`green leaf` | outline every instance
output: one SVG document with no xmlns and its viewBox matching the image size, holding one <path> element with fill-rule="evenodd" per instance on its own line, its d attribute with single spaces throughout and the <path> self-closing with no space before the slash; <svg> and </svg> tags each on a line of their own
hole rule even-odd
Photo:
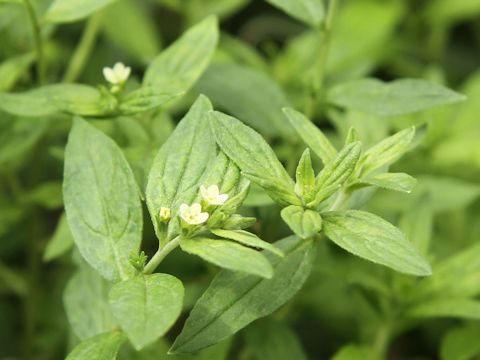
<svg viewBox="0 0 480 360">
<path fill-rule="evenodd" d="M 180 245 L 184 251 L 198 256 L 214 264 L 224 268 L 236 271 L 240 271 L 256 275 L 269 279 L 273 276 L 273 271 L 272 267 L 266 258 L 260 252 L 253 250 L 231 241 L 217 239 L 199 238 L 191 238 L 193 239 L 181 238 Z"/>
<path fill-rule="evenodd" d="M 441 344 L 441 360 L 466 360 L 473 359 L 475 356 L 480 355 L 480 342 L 477 341 L 480 337 L 480 329 L 473 324 L 460 327 L 458 327 L 448 331 L 444 337 Z"/>
<path fill-rule="evenodd" d="M 300 160 L 296 169 L 296 177 L 295 192 L 307 202 L 313 200 L 312 197 L 314 196 L 315 184 L 315 176 L 311 161 L 309 149 L 306 149 L 302 155 Z"/>
<path fill-rule="evenodd" d="M 442 105 L 456 103 L 465 100 L 465 96 L 442 86 L 418 79 L 403 79 L 385 83 L 377 79 L 369 78 L 346 82 L 335 86 L 328 92 L 328 101 L 333 104 L 342 107 L 359 110 L 371 114 L 381 116 L 391 116 L 407 114 Z"/>
<path fill-rule="evenodd" d="M 282 257 L 284 256 L 283 252 L 273 245 L 267 242 L 262 240 L 255 235 L 246 231 L 240 230 L 231 230 L 215 229 L 210 232 L 220 237 L 233 240 L 240 243 L 244 245 L 250 246 L 266 250 L 271 252 L 277 255 Z"/>
<path fill-rule="evenodd" d="M 157 88 L 153 86 L 144 86 L 132 92 L 131 92 L 124 97 L 119 105 L 119 109 L 122 114 L 129 115 L 147 111 L 155 109 L 169 101 L 183 94 L 183 92 L 179 92 L 175 89 L 169 89 L 165 90 L 161 88 Z"/>
<path fill-rule="evenodd" d="M 120 0 L 108 7 L 108 16 L 103 17 L 102 25 L 103 31 L 108 40 L 130 57 L 142 64 L 147 64 L 159 53 L 161 46 L 161 39 L 156 27 L 156 23 L 146 7 L 138 5 L 137 0 Z M 124 21 L 128 17 L 128 22 Z"/>
<path fill-rule="evenodd" d="M 280 135 L 290 138 L 292 134 L 291 128 L 282 115 L 280 108 L 290 105 L 288 99 L 277 83 L 266 74 L 256 69 L 232 63 L 215 63 L 210 65 L 194 87 L 195 90 L 209 97 L 213 103 L 260 132 L 267 135 Z M 262 92 L 255 92 L 250 89 L 262 89 Z"/>
<path fill-rule="evenodd" d="M 51 4 L 44 16 L 44 21 L 54 23 L 65 23 L 80 20 L 99 10 L 109 4 L 116 0 L 54 0 Z"/>
<path fill-rule="evenodd" d="M 318 127 L 317 127 L 301 113 L 291 108 L 285 108 L 282 110 L 298 134 L 316 155 L 321 159 L 324 164 L 331 162 L 337 156 L 337 151 L 328 139 Z"/>
<path fill-rule="evenodd" d="M 270 197 L 277 202 L 283 205 L 287 205 L 292 204 L 301 205 L 302 201 L 291 187 L 278 181 L 277 178 L 266 177 L 266 176 L 261 177 L 253 175 L 249 173 L 243 173 L 243 175 L 254 183 L 258 185 L 263 188 Z"/>
<path fill-rule="evenodd" d="M 150 275 L 143 275 L 115 284 L 110 291 L 109 296 L 110 306 L 114 317 L 136 349 L 140 350 L 144 347 L 154 342 L 160 337 L 164 335 L 175 322 L 181 313 L 183 303 L 184 289 L 181 281 L 173 276 L 165 274 L 154 274 Z"/>
<path fill-rule="evenodd" d="M 375 355 L 373 353 L 372 349 L 367 347 L 354 344 L 349 344 L 344 346 L 337 352 L 335 354 L 330 360 L 355 360 L 374 359 Z"/>
<path fill-rule="evenodd" d="M 54 233 L 52 237 L 49 241 L 47 245 L 43 254 L 43 261 L 47 262 L 59 257 L 65 253 L 73 247 L 74 243 L 73 237 L 68 226 L 67 220 L 64 212 L 58 223 Z"/>
<path fill-rule="evenodd" d="M 139 250 L 142 234 L 142 212 L 138 189 L 134 176 L 122 152 L 114 142 L 104 134 L 80 118 L 76 118 L 68 140 L 65 157 L 64 186 L 64 199 L 68 223 L 73 235 L 76 244 L 86 261 L 106 278 L 113 281 L 129 278 L 135 271 L 128 261 L 131 254 Z"/>
<path fill-rule="evenodd" d="M 29 202 L 43 207 L 50 210 L 62 208 L 63 204 L 62 193 L 62 183 L 59 181 L 50 181 L 43 183 L 25 195 L 25 199 Z"/>
<path fill-rule="evenodd" d="M 415 134 L 415 127 L 411 127 L 398 132 L 368 149 L 363 155 L 359 165 L 361 168 L 362 174 L 366 175 L 379 168 L 392 163 L 399 159 L 409 148 Z"/>
<path fill-rule="evenodd" d="M 402 232 L 394 226 L 377 216 L 363 211 L 351 210 L 337 212 L 327 212 L 322 214 L 323 222 L 323 229 L 327 237 L 344 249 L 354 254 L 370 261 L 384 265 L 403 273 L 420 276 L 426 276 L 431 275 L 431 268 L 427 261 L 422 257 L 411 243 L 407 240 Z"/>
<path fill-rule="evenodd" d="M 169 92 L 183 92 L 188 90 L 198 79 L 208 65 L 216 47 L 218 39 L 218 27 L 217 20 L 214 16 L 210 16 L 184 33 L 175 43 L 165 50 L 152 61 L 147 69 L 143 79 L 143 83 L 164 91 L 169 89 Z M 174 91 L 170 90 L 174 84 Z"/>
<path fill-rule="evenodd" d="M 66 358 L 66 360 L 83 360 L 87 359 L 110 360 L 116 360 L 120 347 L 126 339 L 123 333 L 116 331 L 102 334 L 85 340 L 75 347 L 71 353 Z"/>
<path fill-rule="evenodd" d="M 275 321 L 267 319 L 261 321 L 257 321 L 245 329 L 245 338 L 248 347 L 253 350 L 256 359 L 261 360 L 308 360 L 307 356 L 304 351 L 298 338 L 294 332 L 282 322 Z"/>
<path fill-rule="evenodd" d="M 291 16 L 313 27 L 318 27 L 323 20 L 324 16 L 324 7 L 323 0 L 266 0 L 271 4 L 279 8 Z"/>
<path fill-rule="evenodd" d="M 60 112 L 63 112 L 85 116 L 103 116 L 115 110 L 103 102 L 99 91 L 95 88 L 86 85 L 72 84 L 53 84 L 29 91 L 18 93 L 0 93 L 0 109 L 15 115 L 37 117 L 49 115 Z"/>
<path fill-rule="evenodd" d="M 393 190 L 401 192 L 410 193 L 417 184 L 417 180 L 411 176 L 405 173 L 383 173 L 370 177 L 361 179 L 355 182 L 350 185 L 354 188 L 358 188 L 366 186 L 375 186 L 389 190 Z"/>
<path fill-rule="evenodd" d="M 319 213 L 315 211 L 304 208 L 300 206 L 291 205 L 285 208 L 281 212 L 281 216 L 283 220 L 287 223 L 290 228 L 294 233 L 302 238 L 307 238 L 312 236 L 318 233 L 322 228 L 322 219 Z"/>
<path fill-rule="evenodd" d="M 361 148 L 361 142 L 353 142 L 353 143 L 346 145 L 338 154 L 333 161 L 327 164 L 317 176 L 316 183 L 316 192 L 314 200 L 307 204 L 309 206 L 316 206 L 336 192 L 351 176 L 355 169 L 360 156 Z"/>
<path fill-rule="evenodd" d="M 456 318 L 480 320 L 480 301 L 461 298 L 458 299 L 454 298 L 442 298 L 429 301 L 426 301 L 410 308 L 408 314 L 413 317 L 427 318 L 450 317 Z"/>
<path fill-rule="evenodd" d="M 232 335 L 256 319 L 269 315 L 293 297 L 300 289 L 310 274 L 316 254 L 316 243 L 309 241 L 300 241 L 296 236 L 283 239 L 275 244 L 287 255 L 283 258 L 266 254 L 275 270 L 272 278 L 268 280 L 238 272 L 222 271 L 216 276 L 209 287 L 196 304 L 189 316 L 181 333 L 177 338 L 170 351 L 174 353 L 192 353 L 218 342 Z"/>
<path fill-rule="evenodd" d="M 146 193 L 148 207 L 154 226 L 158 226 L 156 219 L 162 206 L 171 208 L 173 218 L 177 214 L 179 207 L 182 203 L 190 204 L 197 198 L 199 186 L 203 184 L 203 179 L 207 176 L 211 164 L 216 160 L 216 147 L 208 125 L 207 112 L 211 110 L 211 105 L 206 97 L 200 96 L 177 126 L 172 134 L 159 151 L 154 160 L 149 176 Z"/>
<path fill-rule="evenodd" d="M 108 293 L 110 289 L 110 284 L 108 283 L 89 266 L 83 261 L 81 261 L 77 270 L 68 282 L 63 295 L 63 301 L 68 321 L 74 334 L 81 340 L 83 340 L 114 329 L 115 324 L 112 317 L 108 302 Z"/>
<path fill-rule="evenodd" d="M 15 56 L 8 59 L 0 63 L 0 91 L 8 91 L 13 88 L 15 84 L 19 79 L 27 70 L 30 65 L 34 62 L 35 58 L 34 53 L 30 52 L 25 54 Z"/>
<path fill-rule="evenodd" d="M 270 194 L 277 195 L 280 199 L 284 199 L 287 203 L 291 203 L 293 198 L 299 200 L 294 191 L 294 183 L 270 147 L 260 135 L 255 131 L 234 118 L 219 112 L 214 111 L 210 113 L 210 123 L 218 145 L 227 156 L 239 166 L 249 179 L 258 179 L 257 184 L 265 188 L 269 186 Z"/>
</svg>

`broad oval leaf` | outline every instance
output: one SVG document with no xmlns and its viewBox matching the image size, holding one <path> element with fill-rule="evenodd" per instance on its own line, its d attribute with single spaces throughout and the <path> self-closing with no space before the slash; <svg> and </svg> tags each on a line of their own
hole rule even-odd
<svg viewBox="0 0 480 360">
<path fill-rule="evenodd" d="M 346 210 L 348 211 L 330 212 L 322 213 L 323 223 L 323 229 L 327 237 L 339 246 L 348 251 L 367 260 L 387 266 L 400 272 L 418 276 L 426 276 L 431 275 L 431 269 L 428 263 L 408 240 L 400 230 L 388 222 L 377 216 L 363 211 L 353 210 Z"/>
<path fill-rule="evenodd" d="M 209 127 L 206 114 L 211 110 L 211 104 L 206 97 L 200 96 L 187 113 L 161 148 L 155 158 L 149 175 L 146 194 L 148 208 L 155 227 L 157 227 L 157 217 L 161 207 L 167 207 L 171 208 L 173 218 L 177 214 L 179 206 L 183 203 L 189 204 L 194 201 L 198 194 L 198 188 L 203 182 L 203 178 L 207 176 L 209 167 L 216 160 L 216 146 Z"/>
<path fill-rule="evenodd" d="M 80 118 L 76 118 L 68 140 L 65 156 L 64 185 L 64 199 L 68 223 L 76 244 L 82 255 L 93 268 L 106 278 L 114 281 L 127 278 L 136 271 L 130 264 L 129 259 L 131 254 L 138 251 L 141 242 L 143 218 L 138 188 L 131 170 L 121 150 L 110 138 Z"/>
<path fill-rule="evenodd" d="M 84 360 L 88 359 L 109 360 L 116 360 L 120 347 L 126 339 L 124 334 L 119 331 L 113 331 L 111 332 L 102 334 L 89 338 L 78 344 L 66 358 L 66 360 Z"/>
<path fill-rule="evenodd" d="M 328 93 L 328 101 L 333 104 L 342 107 L 359 110 L 371 114 L 381 116 L 391 116 L 407 114 L 442 105 L 450 104 L 465 100 L 465 96 L 447 88 L 424 80 L 416 79 L 406 79 L 396 80 L 389 83 L 385 83 L 377 79 L 369 78 L 364 79 L 355 80 L 334 86 Z"/>
<path fill-rule="evenodd" d="M 206 68 L 212 56 L 218 41 L 218 25 L 216 17 L 210 16 L 184 33 L 178 40 L 154 59 L 148 67 L 143 80 L 143 84 L 153 86 L 158 89 L 167 90 L 171 89 L 173 84 L 175 84 L 173 92 L 181 92 L 186 91 L 195 83 Z"/>
<path fill-rule="evenodd" d="M 322 228 L 322 219 L 319 213 L 313 210 L 305 209 L 300 206 L 292 205 L 285 208 L 281 211 L 281 217 L 287 224 L 294 233 L 302 238 L 307 238 L 312 236 L 318 233 Z"/>
<path fill-rule="evenodd" d="M 174 353 L 192 353 L 216 343 L 232 335 L 256 319 L 269 315 L 293 297 L 302 286 L 310 274 L 316 253 L 316 243 L 309 241 L 299 241 L 298 237 L 292 236 L 275 243 L 286 255 L 283 259 L 272 254 L 266 254 L 275 270 L 273 278 L 269 280 L 246 274 L 224 270 L 216 276 L 206 291 L 198 301 L 190 314 L 181 333 L 177 338 L 170 351 Z"/>
<path fill-rule="evenodd" d="M 271 4 L 281 9 L 291 16 L 313 27 L 319 26 L 324 17 L 324 7 L 323 0 L 266 0 Z"/>
<path fill-rule="evenodd" d="M 182 282 L 173 276 L 166 274 L 153 274 L 151 275 L 143 275 L 115 284 L 111 289 L 109 295 L 109 302 L 114 317 L 136 349 L 139 350 L 155 341 L 160 337 L 165 334 L 177 319 L 181 312 L 183 304 L 184 290 Z"/>
<path fill-rule="evenodd" d="M 259 252 L 228 240 L 201 238 L 195 238 L 189 239 L 185 238 L 180 240 L 180 246 L 184 251 L 198 256 L 214 264 L 224 268 L 236 271 L 240 271 L 260 276 L 264 278 L 271 278 L 273 274 L 273 270 L 268 260 Z"/>
<path fill-rule="evenodd" d="M 279 256 L 284 256 L 283 252 L 274 245 L 260 239 L 256 235 L 246 231 L 242 230 L 233 230 L 213 229 L 212 233 L 220 237 L 233 240 L 245 245 L 267 250 Z"/>
</svg>

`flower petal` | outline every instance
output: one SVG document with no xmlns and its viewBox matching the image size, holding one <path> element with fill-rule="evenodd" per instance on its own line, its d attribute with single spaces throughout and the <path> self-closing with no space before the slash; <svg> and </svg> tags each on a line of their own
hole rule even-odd
<svg viewBox="0 0 480 360">
<path fill-rule="evenodd" d="M 203 213 L 199 213 L 197 217 L 197 222 L 195 223 L 200 224 L 206 222 L 209 217 L 209 213 L 205 212 L 201 212 Z"/>
<path fill-rule="evenodd" d="M 197 214 L 201 213 L 201 205 L 199 203 L 195 203 L 190 206 L 190 208 L 191 212 L 195 214 Z"/>
</svg>

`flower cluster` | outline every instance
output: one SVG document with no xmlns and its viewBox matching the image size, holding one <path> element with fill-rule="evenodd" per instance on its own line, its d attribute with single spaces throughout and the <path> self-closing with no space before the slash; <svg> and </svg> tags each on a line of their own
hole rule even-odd
<svg viewBox="0 0 480 360">
<path fill-rule="evenodd" d="M 200 188 L 200 193 L 202 198 L 202 204 L 194 203 L 190 205 L 184 203 L 180 205 L 179 212 L 180 217 L 187 225 L 199 225 L 205 223 L 209 217 L 209 213 L 206 211 L 202 211 L 202 205 L 203 203 L 205 208 L 212 206 L 216 206 L 224 204 L 229 198 L 229 194 L 221 194 L 217 185 L 213 185 L 206 187 L 202 185 Z M 159 215 L 160 221 L 165 222 L 169 220 L 171 215 L 171 209 L 166 207 L 161 207 Z"/>
</svg>

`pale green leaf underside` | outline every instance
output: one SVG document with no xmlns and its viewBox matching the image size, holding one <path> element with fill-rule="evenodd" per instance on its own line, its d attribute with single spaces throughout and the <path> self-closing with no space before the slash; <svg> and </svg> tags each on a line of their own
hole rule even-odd
<svg viewBox="0 0 480 360">
<path fill-rule="evenodd" d="M 68 223 L 76 244 L 82 255 L 101 275 L 110 280 L 125 279 L 134 273 L 134 269 L 129 262 L 129 258 L 132 253 L 138 251 L 141 240 L 143 218 L 138 189 L 134 176 L 122 152 L 114 142 L 103 133 L 78 117 L 74 122 L 66 149 L 65 158 L 64 183 L 64 199 Z"/>
<path fill-rule="evenodd" d="M 197 302 L 180 334 L 172 347 L 171 352 L 178 353 L 192 353 L 216 343 L 232 335 L 256 319 L 269 315 L 294 296 L 306 280 L 310 273 L 316 253 L 315 242 L 299 242 L 298 237 L 292 236 L 275 243 L 286 255 L 283 259 L 272 254 L 266 254 L 275 270 L 273 277 L 269 280 L 238 272 L 222 271 L 215 278 L 207 290 Z"/>
<path fill-rule="evenodd" d="M 163 274 L 151 274 L 153 275 L 138 276 L 129 280 L 115 284 L 112 288 L 109 295 L 110 306 L 114 317 L 136 349 L 139 350 L 155 341 L 160 337 L 165 334 L 177 319 L 181 312 L 184 294 L 184 289 L 181 281 L 171 275 Z"/>
<path fill-rule="evenodd" d="M 201 238 L 194 238 L 190 239 L 182 239 L 180 243 L 181 248 L 186 252 L 196 255 L 214 264 L 227 269 L 236 271 L 240 271 L 266 278 L 271 278 L 273 274 L 273 269 L 269 262 L 261 252 L 245 247 L 237 243 L 228 240 Z"/>
<path fill-rule="evenodd" d="M 349 210 L 338 212 L 329 212 L 322 214 L 323 222 L 323 228 L 327 237 L 344 249 L 356 255 L 376 263 L 382 264 L 400 272 L 420 276 L 426 276 L 431 275 L 431 269 L 428 263 L 405 237 L 401 231 L 386 221 L 373 214 L 362 211 L 354 210 Z"/>
</svg>

